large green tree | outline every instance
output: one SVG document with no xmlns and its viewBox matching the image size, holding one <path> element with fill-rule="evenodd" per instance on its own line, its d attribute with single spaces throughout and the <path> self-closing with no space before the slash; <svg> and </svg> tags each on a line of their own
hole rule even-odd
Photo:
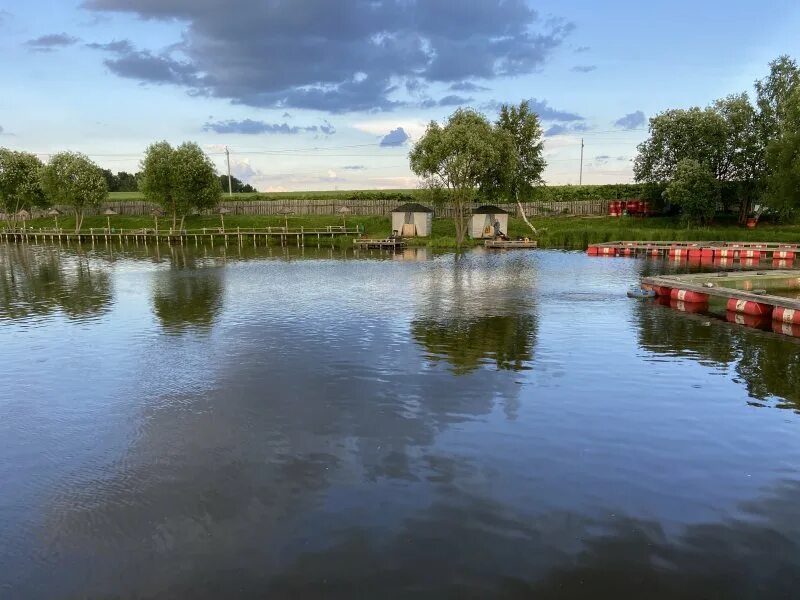
<svg viewBox="0 0 800 600">
<path fill-rule="evenodd" d="M 782 108 L 783 114 L 781 126 L 767 148 L 767 162 L 769 174 L 767 182 L 767 198 L 770 204 L 778 213 L 781 217 L 786 218 L 800 208 L 800 86 L 791 96 L 786 99 Z"/>
<path fill-rule="evenodd" d="M 687 224 L 707 225 L 712 221 L 715 213 L 718 196 L 718 182 L 707 166 L 695 160 L 685 159 L 678 164 L 673 177 L 666 189 L 667 196 L 671 202 L 681 207 L 683 217 Z"/>
<path fill-rule="evenodd" d="M 141 165 L 140 188 L 147 199 L 158 204 L 173 217 L 172 229 L 178 228 L 178 216 L 182 229 L 185 216 L 192 210 L 201 210 L 212 208 L 218 203 L 221 193 L 221 187 L 212 162 L 196 143 L 186 142 L 175 148 L 163 140 L 148 147 Z"/>
<path fill-rule="evenodd" d="M 44 192 L 53 203 L 70 206 L 75 213 L 75 232 L 80 232 L 86 208 L 97 208 L 108 196 L 107 184 L 102 170 L 85 155 L 72 152 L 63 152 L 54 155 L 43 169 L 41 179 Z"/>
<path fill-rule="evenodd" d="M 423 137 L 418 140 L 410 154 L 411 169 L 416 174 L 426 179 L 434 187 L 440 187 L 444 189 L 453 209 L 457 244 L 462 245 L 466 235 L 471 203 L 476 193 L 486 182 L 492 170 L 503 161 L 515 160 L 514 156 L 505 149 L 508 137 L 499 136 L 485 116 L 471 109 L 459 109 L 449 117 L 447 123 L 443 126 L 434 121 L 430 123 Z"/>
<path fill-rule="evenodd" d="M 0 206 L 9 225 L 15 226 L 18 213 L 24 209 L 30 211 L 32 207 L 45 205 L 45 198 L 41 185 L 41 178 L 42 162 L 33 154 L 0 148 Z"/>
<path fill-rule="evenodd" d="M 543 132 L 538 115 L 530 110 L 528 101 L 522 101 L 519 106 L 502 104 L 495 126 L 497 135 L 506 137 L 499 140 L 499 149 L 514 153 L 510 160 L 506 155 L 492 171 L 489 185 L 493 185 L 517 203 L 520 215 L 529 227 L 536 233 L 535 229 L 526 217 L 521 201 L 523 196 L 529 196 L 535 187 L 544 184 L 542 176 L 546 163 L 543 154 L 544 147 Z"/>
</svg>

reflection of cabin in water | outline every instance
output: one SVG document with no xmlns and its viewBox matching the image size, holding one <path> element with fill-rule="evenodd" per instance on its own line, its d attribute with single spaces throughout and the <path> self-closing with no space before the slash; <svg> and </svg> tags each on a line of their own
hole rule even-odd
<svg viewBox="0 0 800 600">
<path fill-rule="evenodd" d="M 392 212 L 392 230 L 402 237 L 425 237 L 430 235 L 431 231 L 433 213 L 431 209 L 418 203 L 407 203 L 395 208 Z"/>
<path fill-rule="evenodd" d="M 488 238 L 494 238 L 496 233 L 494 225 L 497 221 L 499 224 L 499 232 L 503 235 L 508 235 L 508 212 L 498 207 L 490 205 L 485 205 L 477 208 L 472 211 L 471 226 L 470 231 L 471 237 L 475 239 Z"/>
</svg>

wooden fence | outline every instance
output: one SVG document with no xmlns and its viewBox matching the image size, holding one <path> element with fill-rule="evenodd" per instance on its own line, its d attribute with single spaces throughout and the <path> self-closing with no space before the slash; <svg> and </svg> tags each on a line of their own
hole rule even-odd
<svg viewBox="0 0 800 600">
<path fill-rule="evenodd" d="M 286 214 L 301 215 L 318 215 L 341 216 L 340 209 L 345 206 L 348 210 L 347 215 L 360 216 L 386 216 L 400 204 L 396 200 L 376 199 L 358 199 L 350 200 L 328 199 L 288 199 L 286 200 L 237 200 L 220 202 L 220 207 L 226 209 L 230 215 L 279 216 Z M 590 216 L 607 215 L 609 200 L 592 200 L 527 202 L 523 204 L 526 216 Z M 157 205 L 141 200 L 128 201 L 112 201 L 102 204 L 97 210 L 85 212 L 87 216 L 101 215 L 109 207 L 120 215 L 149 216 Z M 445 207 L 432 207 L 435 217 L 449 218 L 453 216 L 453 208 Z M 518 217 L 518 206 L 513 203 L 499 203 L 499 207 Z M 73 212 L 68 206 L 56 206 L 63 215 L 69 215 Z M 46 216 L 46 211 L 34 211 L 33 217 Z"/>
</svg>

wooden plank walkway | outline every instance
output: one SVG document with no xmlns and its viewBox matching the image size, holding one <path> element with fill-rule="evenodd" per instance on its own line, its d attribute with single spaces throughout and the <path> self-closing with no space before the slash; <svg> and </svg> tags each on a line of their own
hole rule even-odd
<svg viewBox="0 0 800 600">
<path fill-rule="evenodd" d="M 375 248 L 392 249 L 392 250 L 405 248 L 406 242 L 401 239 L 397 238 L 371 239 L 365 238 L 354 239 L 354 246 L 361 248 Z"/>
<path fill-rule="evenodd" d="M 538 247 L 538 243 L 534 240 L 485 240 L 485 247 L 491 249 L 534 249 Z"/>
<path fill-rule="evenodd" d="M 158 243 L 162 242 L 182 244 L 219 241 L 256 244 L 261 239 L 266 244 L 271 240 L 277 240 L 283 245 L 288 245 L 290 241 L 300 246 L 309 238 L 320 240 L 344 236 L 356 236 L 361 234 L 359 227 L 328 226 L 323 228 L 295 228 L 277 227 L 236 229 L 209 228 L 175 231 L 170 230 L 138 229 L 93 228 L 76 233 L 59 229 L 0 230 L 0 241 L 13 242 L 55 243 L 68 242 L 120 242 L 138 244 Z"/>
</svg>

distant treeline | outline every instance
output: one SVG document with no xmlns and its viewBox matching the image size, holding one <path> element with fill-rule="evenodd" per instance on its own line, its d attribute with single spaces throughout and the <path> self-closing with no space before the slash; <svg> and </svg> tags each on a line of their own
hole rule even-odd
<svg viewBox="0 0 800 600">
<path fill-rule="evenodd" d="M 105 178 L 109 192 L 139 192 L 139 187 L 140 173 L 133 174 L 123 171 L 114 174 L 110 169 L 101 169 Z M 233 193 L 257 193 L 257 190 L 252 186 L 243 182 L 234 176 L 231 176 L 231 187 Z M 228 191 L 228 175 L 219 175 L 221 189 L 226 192 Z"/>
</svg>

